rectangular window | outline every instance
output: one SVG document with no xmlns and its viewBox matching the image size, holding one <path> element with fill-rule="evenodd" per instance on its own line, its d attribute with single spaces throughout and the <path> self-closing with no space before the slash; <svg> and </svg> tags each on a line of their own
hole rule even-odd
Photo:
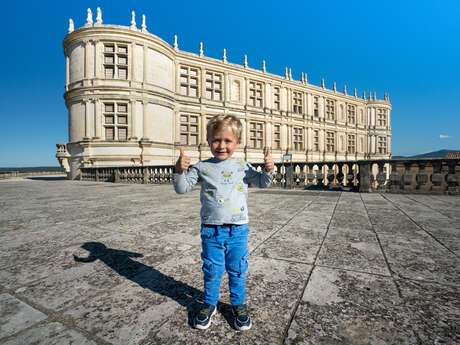
<svg viewBox="0 0 460 345">
<path fill-rule="evenodd" d="M 319 116 L 319 99 L 318 97 L 314 97 L 313 107 L 314 115 L 315 117 Z"/>
<path fill-rule="evenodd" d="M 263 127 L 263 123 L 255 122 L 249 122 L 249 146 L 252 148 L 262 149 L 263 147 L 263 132 L 264 134 Z"/>
<path fill-rule="evenodd" d="M 106 79 L 119 79 L 128 80 L 128 49 L 127 45 L 120 44 L 116 43 L 105 43 L 104 46 L 104 56 L 103 60 L 104 70 L 104 75 Z"/>
<path fill-rule="evenodd" d="M 348 135 L 347 138 L 347 152 L 350 153 L 355 153 L 356 142 L 355 135 Z"/>
<path fill-rule="evenodd" d="M 281 134 L 280 125 L 275 124 L 273 128 L 274 128 L 273 136 L 274 140 L 273 139 L 274 149 L 281 149 Z"/>
<path fill-rule="evenodd" d="M 335 152 L 335 133 L 333 132 L 326 132 L 326 151 L 329 152 Z"/>
<path fill-rule="evenodd" d="M 386 110 L 384 109 L 378 109 L 377 112 L 377 122 L 378 126 L 385 127 L 387 126 L 387 117 Z"/>
<path fill-rule="evenodd" d="M 347 114 L 348 124 L 355 124 L 356 114 L 356 107 L 353 105 L 347 105 Z"/>
<path fill-rule="evenodd" d="M 199 74 L 198 69 L 186 66 L 180 66 L 180 93 L 183 95 L 193 97 L 198 97 L 199 91 Z"/>
<path fill-rule="evenodd" d="M 301 114 L 302 112 L 302 93 L 300 92 L 295 92 L 294 90 L 293 95 L 293 112 L 296 113 Z"/>
<path fill-rule="evenodd" d="M 387 138 L 385 137 L 378 137 L 378 153 L 381 154 L 386 154 L 387 152 Z"/>
<path fill-rule="evenodd" d="M 207 71 L 206 74 L 206 98 L 217 101 L 221 101 L 222 99 L 223 85 L 222 83 L 223 77 L 221 73 L 219 73 Z"/>
<path fill-rule="evenodd" d="M 249 105 L 256 107 L 262 107 L 263 105 L 263 100 L 262 83 L 256 82 L 251 81 L 249 84 Z"/>
<path fill-rule="evenodd" d="M 297 151 L 302 151 L 303 149 L 303 128 L 299 127 L 294 127 L 293 130 L 293 140 L 294 150 Z"/>
<path fill-rule="evenodd" d="M 108 102 L 103 104 L 103 120 L 105 136 L 105 140 L 115 140 L 124 141 L 128 140 L 128 104 L 120 102 Z"/>
<path fill-rule="evenodd" d="M 330 99 L 326 100 L 326 119 L 329 120 L 335 120 L 335 101 L 333 100 L 328 100 Z"/>
<path fill-rule="evenodd" d="M 180 141 L 182 145 L 198 145 L 199 139 L 199 115 L 194 115 L 180 114 Z"/>
<path fill-rule="evenodd" d="M 274 89 L 274 109 L 279 110 L 280 110 L 280 88 L 276 87 Z"/>
<path fill-rule="evenodd" d="M 314 130 L 313 133 L 313 151 L 319 151 L 319 130 Z"/>
</svg>

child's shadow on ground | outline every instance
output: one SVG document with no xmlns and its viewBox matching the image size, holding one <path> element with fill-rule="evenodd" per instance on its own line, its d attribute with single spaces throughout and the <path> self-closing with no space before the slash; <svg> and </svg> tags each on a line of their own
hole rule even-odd
<svg viewBox="0 0 460 345">
<path fill-rule="evenodd" d="M 142 287 L 170 298 L 183 306 L 187 308 L 189 326 L 193 327 L 193 319 L 203 297 L 203 293 L 199 290 L 160 272 L 152 267 L 143 264 L 131 259 L 143 257 L 143 254 L 110 248 L 99 242 L 87 242 L 80 247 L 90 252 L 87 258 L 81 258 L 74 255 L 75 262 L 93 262 L 99 259 L 108 266 L 122 276 L 138 284 Z M 219 302 L 217 307 L 232 328 L 233 326 L 233 319 L 231 308 L 228 304 Z"/>
</svg>

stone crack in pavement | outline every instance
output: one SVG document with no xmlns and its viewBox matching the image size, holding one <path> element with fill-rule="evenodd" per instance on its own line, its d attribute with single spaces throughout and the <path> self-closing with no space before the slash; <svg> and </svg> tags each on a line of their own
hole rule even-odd
<svg viewBox="0 0 460 345">
<path fill-rule="evenodd" d="M 249 189 L 250 234 L 249 238 L 248 305 L 254 327 L 246 333 L 233 330 L 226 275 L 223 280 L 218 311 L 207 331 L 195 330 L 188 325 L 202 296 L 201 250 L 199 231 L 199 189 L 177 196 L 170 185 L 137 185 L 85 182 L 56 179 L 24 179 L 0 180 L 0 345 L 27 344 L 223 344 L 438 344 L 460 344 L 460 258 L 460 198 L 440 195 L 360 193 L 267 189 Z"/>
</svg>

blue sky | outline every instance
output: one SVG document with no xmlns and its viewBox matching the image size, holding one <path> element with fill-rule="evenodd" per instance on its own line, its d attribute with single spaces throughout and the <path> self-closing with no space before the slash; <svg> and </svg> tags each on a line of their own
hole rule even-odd
<svg viewBox="0 0 460 345">
<path fill-rule="evenodd" d="M 204 43 L 205 55 L 220 59 L 223 48 L 227 48 L 227 57 L 230 62 L 243 64 L 244 54 L 248 55 L 249 67 L 261 68 L 262 60 L 266 60 L 267 71 L 283 76 L 285 66 L 292 68 L 293 77 L 298 80 L 302 71 L 308 73 L 310 83 L 320 85 L 321 78 L 325 78 L 327 88 L 331 88 L 334 80 L 341 91 L 346 83 L 349 93 L 356 87 L 360 96 L 364 92 L 375 91 L 381 100 L 387 91 L 393 106 L 391 122 L 393 132 L 391 152 L 395 155 L 409 155 L 443 149 L 460 149 L 460 2 L 456 0 L 431 1 L 228 1 L 17 1 L 4 2 L 1 24 L 4 33 L 1 46 L 3 64 L 0 105 L 1 112 L 0 167 L 47 166 L 57 165 L 55 144 L 68 141 L 67 111 L 63 99 L 65 79 L 65 60 L 61 43 L 67 33 L 68 19 L 72 18 L 77 28 L 85 24 L 87 7 L 91 7 L 95 16 L 97 6 L 101 7 L 104 24 L 130 25 L 132 9 L 136 12 L 136 20 L 139 28 L 142 14 L 146 14 L 148 30 L 172 44 L 174 33 L 178 35 L 180 49 L 198 53 L 200 41 Z"/>
</svg>

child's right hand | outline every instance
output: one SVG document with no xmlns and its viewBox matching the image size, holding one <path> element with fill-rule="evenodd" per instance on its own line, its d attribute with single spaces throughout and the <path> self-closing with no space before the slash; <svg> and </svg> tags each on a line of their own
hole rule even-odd
<svg viewBox="0 0 460 345">
<path fill-rule="evenodd" d="M 180 148 L 180 155 L 176 163 L 175 168 L 175 173 L 180 173 L 183 171 L 187 171 L 190 165 L 190 157 L 186 156 L 182 148 Z"/>
</svg>

